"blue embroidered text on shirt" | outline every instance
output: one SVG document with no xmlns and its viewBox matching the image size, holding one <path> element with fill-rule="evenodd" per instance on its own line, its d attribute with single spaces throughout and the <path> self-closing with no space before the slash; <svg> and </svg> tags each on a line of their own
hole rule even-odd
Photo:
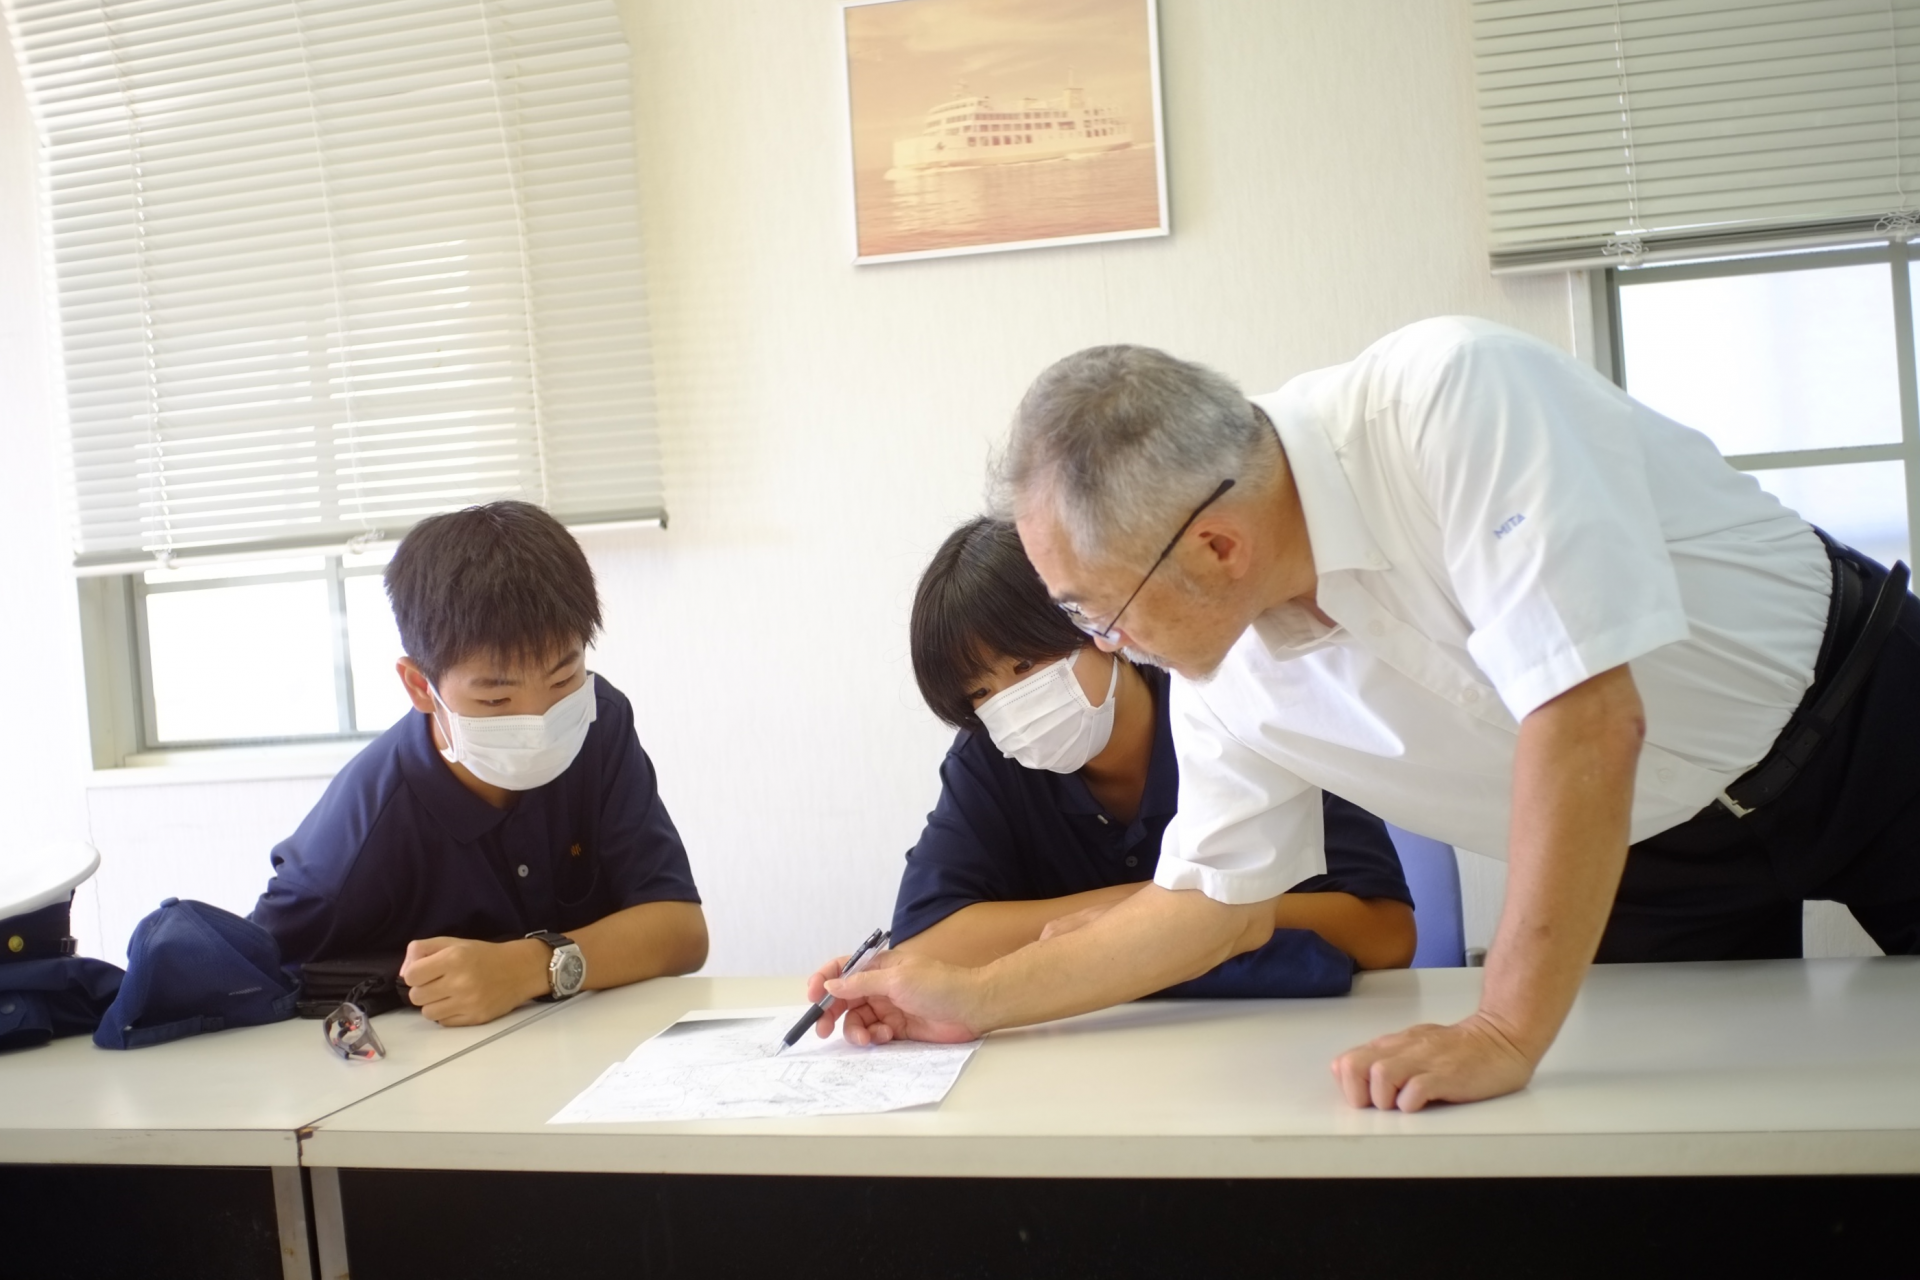
<svg viewBox="0 0 1920 1280">
<path fill-rule="evenodd" d="M 1503 538 L 1524 522 L 1526 518 L 1524 514 L 1514 514 L 1493 531 L 1496 539 Z"/>
</svg>

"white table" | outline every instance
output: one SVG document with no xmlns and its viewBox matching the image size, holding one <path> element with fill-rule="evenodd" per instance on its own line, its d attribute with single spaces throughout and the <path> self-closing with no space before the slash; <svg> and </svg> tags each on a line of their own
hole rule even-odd
<svg viewBox="0 0 1920 1280">
<path fill-rule="evenodd" d="M 1334 1092 L 1326 1065 L 1339 1050 L 1418 1021 L 1453 1021 L 1474 1007 L 1480 970 L 1402 971 L 1362 975 L 1350 999 L 1272 1002 L 1149 1002 L 989 1038 L 940 1108 L 873 1116 L 667 1124 L 549 1126 L 545 1121 L 605 1068 L 688 1009 L 793 1003 L 797 980 L 670 978 L 598 996 L 320 1120 L 302 1148 L 309 1166 L 704 1174 L 1247 1178 L 1920 1172 L 1920 958 L 1597 967 L 1532 1088 L 1511 1098 L 1411 1115 L 1352 1110 Z M 1141 1080 L 1179 1082 L 1146 1091 Z"/>
<path fill-rule="evenodd" d="M 554 1011 L 552 1005 L 530 1005 L 482 1028 L 440 1028 L 410 1009 L 390 1012 L 374 1019 L 389 1056 L 373 1063 L 347 1062 L 327 1051 L 319 1021 L 300 1019 L 197 1036 L 125 1052 L 96 1048 L 86 1036 L 61 1038 L 43 1047 L 0 1054 L 0 1162 L 175 1165 L 298 1166 L 300 1130 L 314 1122 L 483 1045 L 530 1019 Z"/>
<path fill-rule="evenodd" d="M 301 1132 L 322 1118 L 459 1057 L 555 1009 L 552 1005 L 530 1005 L 482 1028 L 440 1028 L 410 1009 L 390 1012 L 374 1019 L 389 1055 L 375 1063 L 345 1062 L 326 1049 L 319 1021 L 300 1019 L 197 1036 L 125 1052 L 99 1049 L 85 1036 L 63 1038 L 38 1048 L 0 1054 L 0 1163 L 266 1167 L 272 1170 L 282 1255 L 290 1275 L 308 1275 L 307 1225 L 299 1169 Z M 316 1215 L 324 1220 L 339 1202 L 324 1186 L 316 1186 Z"/>
<path fill-rule="evenodd" d="M 1912 1174 L 1920 1163 L 1920 958 L 1598 968 L 1530 1090 L 1488 1103 L 1403 1115 L 1351 1110 L 1336 1096 L 1325 1068 L 1338 1050 L 1411 1022 L 1454 1020 L 1475 1004 L 1479 971 L 1435 970 L 1364 975 L 1344 1001 L 1146 1003 L 991 1037 L 940 1108 L 873 1116 L 641 1125 L 549 1126 L 546 1120 L 608 1065 L 689 1009 L 794 1003 L 798 979 L 665 979 L 560 1005 L 530 1007 L 483 1029 L 443 1030 L 405 1012 L 378 1020 L 391 1054 L 382 1064 L 344 1064 L 322 1050 L 316 1023 L 291 1022 L 117 1054 L 76 1039 L 0 1058 L 0 1162 L 262 1165 L 274 1169 L 286 1275 L 306 1275 L 307 1234 L 296 1158 L 309 1167 L 322 1275 L 347 1274 L 340 1169 L 669 1174 L 823 1175 L 1006 1179 L 1199 1179 L 1471 1178 L 1599 1175 Z M 571 1230 L 564 1208 L 532 1225 L 488 1200 L 475 1208 L 517 1233 Z M 625 1231 L 616 1211 L 600 1227 Z"/>
</svg>

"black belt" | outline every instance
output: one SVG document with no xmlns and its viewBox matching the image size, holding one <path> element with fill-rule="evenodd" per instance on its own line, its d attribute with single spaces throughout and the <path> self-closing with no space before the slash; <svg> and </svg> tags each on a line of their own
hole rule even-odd
<svg viewBox="0 0 1920 1280">
<path fill-rule="evenodd" d="M 1815 528 L 1826 547 L 1835 580 L 1813 682 L 1765 758 L 1720 793 L 1715 802 L 1740 818 L 1784 794 L 1865 682 L 1879 651 L 1895 626 L 1907 589 L 1910 573 L 1904 562 L 1895 562 L 1868 608 L 1866 601 L 1867 584 L 1878 565 Z"/>
</svg>

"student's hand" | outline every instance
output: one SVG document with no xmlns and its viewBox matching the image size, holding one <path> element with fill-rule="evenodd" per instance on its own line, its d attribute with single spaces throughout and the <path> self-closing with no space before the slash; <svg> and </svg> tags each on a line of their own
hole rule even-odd
<svg viewBox="0 0 1920 1280">
<path fill-rule="evenodd" d="M 846 977 L 814 975 L 810 990 L 816 980 L 838 1000 L 831 1013 L 844 1013 L 844 1037 L 854 1045 L 884 1044 L 899 1038 L 941 1043 L 959 1043 L 979 1038 L 978 1019 L 970 1015 L 976 1006 L 975 977 L 979 971 L 938 962 L 906 952 L 889 950 L 875 957 L 861 972 Z"/>
<path fill-rule="evenodd" d="M 1354 1106 L 1417 1112 L 1430 1102 L 1472 1102 L 1511 1093 L 1526 1086 L 1536 1064 L 1490 1018 L 1478 1013 L 1450 1027 L 1424 1023 L 1374 1040 L 1338 1057 L 1330 1067 L 1347 1101 Z"/>
<path fill-rule="evenodd" d="M 427 1017 L 446 1027 L 485 1024 L 549 990 L 547 971 L 549 949 L 536 939 L 497 943 L 438 936 L 409 943 L 400 974 L 410 987 L 409 998 Z"/>
<path fill-rule="evenodd" d="M 1057 917 L 1047 922 L 1042 929 L 1039 940 L 1045 941 L 1077 930 L 1095 921 L 1111 909 L 1112 903 L 1099 903 Z"/>
</svg>

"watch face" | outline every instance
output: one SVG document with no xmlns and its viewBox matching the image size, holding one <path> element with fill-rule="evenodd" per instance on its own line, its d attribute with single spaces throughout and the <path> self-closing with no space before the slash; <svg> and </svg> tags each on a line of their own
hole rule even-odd
<svg viewBox="0 0 1920 1280">
<path fill-rule="evenodd" d="M 576 993 L 584 979 L 584 960 L 577 947 L 568 946 L 554 952 L 551 970 L 555 995 L 570 995 Z"/>
</svg>

